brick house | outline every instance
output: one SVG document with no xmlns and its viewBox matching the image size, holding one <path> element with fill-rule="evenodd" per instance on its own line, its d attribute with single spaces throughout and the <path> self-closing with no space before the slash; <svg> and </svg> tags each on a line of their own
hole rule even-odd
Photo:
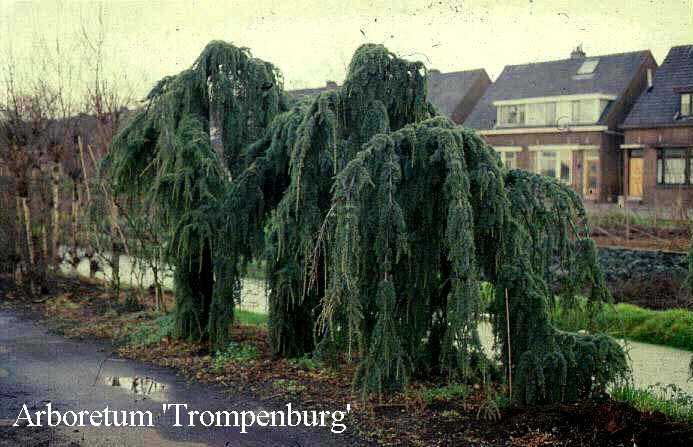
<svg viewBox="0 0 693 447">
<path fill-rule="evenodd" d="M 428 99 L 441 114 L 450 118 L 460 125 L 467 117 L 492 82 L 485 70 L 481 69 L 443 73 L 432 68 L 428 73 Z M 301 89 L 287 92 L 295 98 L 315 96 L 320 93 L 338 88 L 338 84 L 329 80 L 324 87 Z"/>
<path fill-rule="evenodd" d="M 623 185 L 624 194 L 631 200 L 639 200 L 648 205 L 669 205 L 679 202 L 687 206 L 693 205 L 693 45 L 672 47 L 657 71 L 649 87 L 643 92 L 622 126 L 624 132 L 623 157 L 624 180 Z"/>
<path fill-rule="evenodd" d="M 502 161 L 511 167 L 525 169 L 551 176 L 570 185 L 587 200 L 603 202 L 615 200 L 621 194 L 623 161 L 620 147 L 623 142 L 620 126 L 640 94 L 647 86 L 648 73 L 652 74 L 657 65 L 650 51 L 643 51 L 587 57 L 579 46 L 568 59 L 518 65 L 506 66 L 496 81 L 487 90 L 463 125 L 474 129 L 501 154 Z"/>
</svg>

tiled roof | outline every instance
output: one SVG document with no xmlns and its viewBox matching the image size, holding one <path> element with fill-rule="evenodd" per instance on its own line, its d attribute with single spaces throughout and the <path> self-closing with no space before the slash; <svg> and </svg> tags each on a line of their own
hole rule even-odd
<svg viewBox="0 0 693 447">
<path fill-rule="evenodd" d="M 474 83 L 480 76 L 488 76 L 482 68 L 473 70 L 443 73 L 437 70 L 428 70 L 428 99 L 441 113 L 448 117 L 451 117 Z M 335 82 L 328 82 L 325 87 L 311 88 L 287 91 L 293 98 L 299 98 L 315 96 L 323 92 L 335 89 L 339 87 Z"/>
<path fill-rule="evenodd" d="M 451 117 L 474 83 L 480 77 L 487 76 L 484 69 L 473 70 L 443 73 L 437 70 L 428 70 L 428 99 L 444 116 Z"/>
<path fill-rule="evenodd" d="M 465 126 L 477 129 L 492 129 L 496 123 L 496 108 L 492 105 L 494 101 L 555 96 L 599 93 L 619 97 L 629 84 L 646 58 L 651 55 L 649 51 L 638 51 L 625 53 L 587 57 L 578 57 L 554 61 L 506 66 L 498 78 L 488 89 L 465 122 Z M 584 61 L 599 60 L 592 74 L 577 75 Z"/>
<path fill-rule="evenodd" d="M 676 91 L 681 88 L 693 88 L 693 45 L 684 45 L 671 48 L 668 54 L 654 76 L 652 88 L 643 92 L 626 119 L 623 127 L 653 126 L 660 125 L 685 124 L 693 125 L 693 119 L 681 119 L 678 115 L 680 111 L 680 93 Z"/>
</svg>

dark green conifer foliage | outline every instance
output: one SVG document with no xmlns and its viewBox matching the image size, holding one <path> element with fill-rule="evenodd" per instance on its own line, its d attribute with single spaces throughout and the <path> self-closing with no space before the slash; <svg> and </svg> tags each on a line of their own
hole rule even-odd
<svg viewBox="0 0 693 447">
<path fill-rule="evenodd" d="M 526 403 L 567 400 L 595 393 L 627 370 L 623 351 L 609 338 L 560 333 L 548 321 L 549 285 L 560 279 L 567 297 L 585 289 L 596 303 L 608 298 L 592 243 L 588 240 L 581 201 L 569 187 L 543 177 L 519 171 L 505 172 L 493 151 L 472 133 L 439 116 L 434 119 L 426 99 L 424 66 L 400 60 L 381 46 L 367 44 L 357 50 L 342 88 L 322 95 L 288 112 L 252 151 L 255 161 L 232 187 L 227 197 L 232 225 L 247 239 L 261 241 L 269 219 L 269 238 L 266 242 L 270 312 L 270 341 L 277 356 L 298 356 L 310 353 L 354 356 L 359 363 L 354 383 L 365 393 L 403 387 L 410 377 L 444 373 L 454 379 L 478 378 L 486 363 L 476 329 L 481 319 L 480 281 L 493 283 L 499 298 L 492 304 L 492 320 L 498 341 L 507 353 L 505 289 L 510 297 L 512 364 L 515 378 L 515 402 Z M 279 189 L 259 172 L 281 179 Z M 250 258 L 258 252 L 244 251 L 242 239 L 237 251 Z M 562 271 L 559 279 L 551 267 L 556 258 Z M 250 203 L 247 215 L 241 204 Z"/>
<path fill-rule="evenodd" d="M 285 107 L 273 67 L 248 58 L 244 50 L 213 42 L 190 70 L 160 82 L 150 95 L 150 109 L 138 113 L 117 139 L 111 166 L 121 190 L 147 190 L 159 197 L 171 230 L 170 248 L 176 268 L 179 336 L 207 336 L 216 344 L 223 342 L 247 261 L 266 256 L 270 344 L 276 356 L 300 356 L 312 353 L 330 358 L 344 355 L 358 364 L 354 384 L 365 393 L 403 388 L 410 378 L 444 374 L 454 380 L 478 380 L 488 365 L 476 330 L 482 319 L 481 281 L 488 281 L 497 293 L 489 311 L 504 366 L 513 372 L 514 403 L 554 402 L 590 396 L 627 371 L 624 353 L 614 341 L 606 337 L 563 333 L 549 323 L 550 287 L 559 281 L 567 298 L 585 290 L 593 303 L 608 299 L 593 243 L 588 238 L 581 201 L 567 186 L 538 175 L 504 169 L 494 151 L 468 130 L 436 115 L 426 99 L 426 73 L 423 64 L 402 60 L 380 45 L 364 45 L 356 51 L 342 88 Z M 224 150 L 221 155 L 210 143 L 210 120 L 220 124 Z M 506 290 L 508 297 L 510 337 L 506 330 Z"/>
<path fill-rule="evenodd" d="M 243 173 L 228 193 L 225 209 L 249 209 L 250 217 L 245 213 L 231 212 L 230 226 L 239 229 L 244 239 L 261 240 L 270 209 L 274 208 L 269 225 L 269 238 L 266 251 L 270 323 L 270 341 L 275 354 L 283 356 L 299 356 L 312 351 L 315 345 L 314 323 L 319 315 L 329 269 L 326 257 L 326 242 L 331 237 L 323 222 L 330 211 L 334 177 L 369 139 L 378 132 L 386 132 L 427 117 L 430 109 L 425 99 L 425 71 L 423 65 L 399 59 L 382 46 L 369 44 L 357 49 L 349 68 L 349 74 L 340 90 L 322 94 L 313 101 L 302 103 L 277 120 L 265 138 L 257 143 L 248 153 L 255 157 L 247 173 Z M 243 254 L 241 264 L 252 254 L 243 247 L 244 240 L 238 238 L 238 252 Z M 271 185 L 267 199 L 264 191 L 268 176 L 282 179 Z M 277 195 L 277 185 L 283 191 Z"/>
<path fill-rule="evenodd" d="M 252 58 L 248 51 L 224 42 L 214 41 L 208 45 L 190 68 L 177 75 L 163 78 L 147 96 L 148 104 L 136 113 L 115 138 L 109 158 L 104 162 L 113 177 L 115 191 L 133 194 L 150 194 L 157 199 L 168 234 L 168 256 L 175 269 L 176 299 L 176 330 L 179 337 L 197 340 L 208 340 L 215 346 L 224 346 L 233 314 L 233 303 L 240 289 L 234 254 L 229 252 L 232 247 L 223 232 L 226 228 L 219 220 L 219 208 L 229 181 L 245 166 L 242 149 L 262 136 L 276 115 L 286 108 L 279 73 L 271 64 Z M 216 150 L 209 134 L 217 127 L 222 150 Z"/>
<path fill-rule="evenodd" d="M 358 338 L 365 340 L 364 357 L 357 374 L 357 384 L 365 390 L 379 391 L 388 386 L 401 386 L 411 374 L 424 374 L 433 369 L 463 380 L 479 376 L 485 364 L 476 328 L 481 320 L 480 280 L 493 283 L 498 295 L 491 309 L 493 328 L 508 366 L 505 291 L 509 294 L 510 338 L 516 403 L 554 402 L 585 397 L 602 391 L 608 383 L 627 372 L 625 357 L 619 346 L 607 337 L 562 333 L 551 326 L 548 311 L 550 293 L 547 286 L 554 278 L 549 265 L 556 257 L 567 272 L 567 294 L 589 289 L 592 300 L 603 300 L 608 297 L 596 261 L 594 247 L 586 237 L 581 201 L 567 186 L 541 176 L 518 171 L 505 172 L 491 149 L 469 131 L 457 127 L 445 118 L 433 118 L 391 133 L 376 135 L 337 177 L 334 193 L 336 237 L 332 247 L 334 266 L 325 304 L 333 328 L 361 328 Z"/>
</svg>

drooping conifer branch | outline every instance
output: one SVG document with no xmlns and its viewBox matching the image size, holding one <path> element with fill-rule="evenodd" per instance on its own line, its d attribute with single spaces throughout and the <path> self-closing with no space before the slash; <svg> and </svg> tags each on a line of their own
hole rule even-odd
<svg viewBox="0 0 693 447">
<path fill-rule="evenodd" d="M 248 50 L 215 40 L 208 45 L 190 68 L 177 75 L 164 78 L 147 94 L 147 105 L 136 113 L 114 139 L 113 149 L 104 164 L 111 172 L 116 192 L 149 195 L 155 198 L 162 213 L 160 217 L 169 233 L 167 239 L 168 257 L 175 269 L 176 297 L 176 327 L 178 336 L 189 339 L 209 340 L 213 346 L 224 347 L 233 313 L 233 303 L 240 290 L 235 254 L 228 251 L 237 248 L 227 241 L 228 228 L 220 223 L 219 211 L 228 183 L 245 166 L 243 150 L 262 136 L 276 115 L 286 108 L 279 72 L 270 64 L 251 57 Z"/>
<path fill-rule="evenodd" d="M 565 185 L 538 175 L 504 169 L 494 151 L 474 134 L 435 114 L 426 99 L 426 73 L 422 64 L 400 59 L 380 45 L 364 45 L 356 51 L 342 88 L 288 106 L 279 85 L 278 75 L 271 65 L 249 58 L 247 51 L 216 42 L 209 46 L 190 70 L 161 81 L 149 96 L 150 104 L 119 134 L 110 164 L 120 190 L 156 195 L 170 231 L 169 252 L 176 268 L 178 335 L 209 339 L 218 346 L 223 343 L 248 260 L 266 257 L 270 344 L 276 356 L 300 356 L 311 353 L 334 358 L 343 354 L 358 365 L 354 383 L 364 392 L 382 392 L 403 387 L 411 377 L 442 375 L 458 380 L 478 380 L 489 364 L 476 331 L 485 310 L 480 291 L 483 280 L 497 293 L 488 309 L 505 366 L 512 364 L 515 403 L 554 402 L 592 395 L 626 371 L 625 356 L 616 343 L 606 337 L 558 332 L 548 320 L 554 282 L 570 297 L 585 292 L 593 303 L 608 299 L 579 198 Z M 221 134 L 223 152 L 216 151 L 214 134 Z"/>
</svg>

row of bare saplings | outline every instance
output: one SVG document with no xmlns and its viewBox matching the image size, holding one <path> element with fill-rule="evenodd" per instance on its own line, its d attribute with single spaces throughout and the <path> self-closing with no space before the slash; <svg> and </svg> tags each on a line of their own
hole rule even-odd
<svg viewBox="0 0 693 447">
<path fill-rule="evenodd" d="M 86 106 L 77 111 L 59 91 L 43 86 L 10 93 L 0 107 L 0 257 L 2 273 L 12 274 L 16 283 L 35 297 L 47 292 L 52 271 L 58 273 L 68 268 L 76 272 L 79 264 L 87 261 L 92 279 L 100 272 L 107 281 L 114 296 L 119 297 L 123 292 L 120 265 L 122 256 L 127 254 L 129 263 L 137 264 L 131 269 L 141 286 L 146 271 L 154 277 L 150 292 L 158 309 L 163 306 L 162 281 L 163 253 L 160 230 L 149 216 L 153 215 L 148 204 L 135 199 L 118 201 L 109 190 L 107 180 L 101 174 L 99 166 L 119 125 L 127 116 L 126 101 L 99 83 L 85 94 Z M 139 300 L 140 288 L 127 290 L 129 300 Z"/>
</svg>

